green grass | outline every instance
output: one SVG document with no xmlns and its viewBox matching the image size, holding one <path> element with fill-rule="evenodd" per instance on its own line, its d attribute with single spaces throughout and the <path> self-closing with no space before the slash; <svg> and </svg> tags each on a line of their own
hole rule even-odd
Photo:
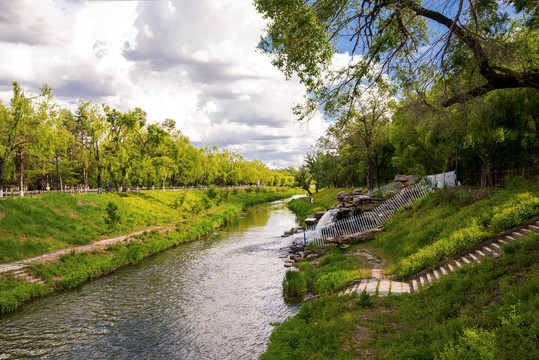
<svg viewBox="0 0 539 360">
<path fill-rule="evenodd" d="M 298 314 L 277 325 L 270 338 L 268 349 L 260 359 L 488 359 L 539 359 L 539 316 L 539 234 L 533 234 L 504 247 L 505 255 L 497 259 L 485 258 L 481 264 L 466 266 L 454 273 L 436 282 L 422 292 L 382 298 L 375 297 L 361 302 L 359 298 L 328 296 L 304 304 Z"/>
<path fill-rule="evenodd" d="M 239 204 L 243 208 L 260 200 L 269 201 L 297 192 L 278 188 L 257 188 L 257 191 L 212 189 L 208 190 L 182 191 L 149 191 L 136 193 L 71 195 L 63 193 L 53 193 L 31 198 L 9 198 L 0 201 L 0 262 L 8 262 L 35 256 L 61 248 L 88 243 L 115 235 L 126 234 L 153 226 L 167 224 L 176 221 L 188 219 L 215 210 L 220 204 Z M 116 212 L 120 217 L 119 221 L 112 224 L 107 223 L 110 217 L 107 213 L 107 206 L 117 208 Z M 210 190 L 213 200 L 207 195 Z"/>
<path fill-rule="evenodd" d="M 289 202 L 288 207 L 297 215 L 300 225 L 304 225 L 304 219 L 315 214 L 313 212 L 324 211 L 337 205 L 336 196 L 340 191 L 345 191 L 350 192 L 354 190 L 353 188 L 327 188 L 321 190 L 313 195 L 314 202 L 311 205 L 309 197 L 295 199 Z"/>
<path fill-rule="evenodd" d="M 514 226 L 522 224 L 539 215 L 539 196 L 530 193 L 508 190 L 492 190 L 490 194 L 446 189 L 419 201 L 411 211 L 403 211 L 394 215 L 385 222 L 386 231 L 378 234 L 368 245 L 382 250 L 395 264 L 393 272 L 400 279 L 406 278 L 426 268 L 433 267 L 440 261 L 448 258 Z"/>
<path fill-rule="evenodd" d="M 325 255 L 314 268 L 309 262 L 303 262 L 298 264 L 298 271 L 292 270 L 287 271 L 283 280 L 283 291 L 286 297 L 293 302 L 304 295 L 308 291 L 317 294 L 324 294 L 340 290 L 345 288 L 347 284 L 356 279 L 360 279 L 363 275 L 361 269 L 364 264 L 362 260 L 355 256 L 346 256 L 345 253 L 351 249 L 333 249 L 328 252 L 324 251 Z"/>
<path fill-rule="evenodd" d="M 198 239 L 213 232 L 219 227 L 237 221 L 239 217 L 238 213 L 250 205 L 289 197 L 298 192 L 294 189 L 261 189 L 257 191 L 230 190 L 230 193 L 220 192 L 222 197 L 227 202 L 220 202 L 220 206 L 214 206 L 210 208 L 201 208 L 201 212 L 212 210 L 203 216 L 195 216 L 179 223 L 175 230 L 162 233 L 155 230 L 131 237 L 127 244 L 119 243 L 110 246 L 105 250 L 96 250 L 90 253 L 77 253 L 73 251 L 61 257 L 59 261 L 45 264 L 29 264 L 27 270 L 44 281 L 46 285 L 31 284 L 13 278 L 9 273 L 0 277 L 0 313 L 10 312 L 29 299 L 57 290 L 76 287 L 98 276 L 109 273 L 122 266 L 140 261 L 145 257 L 181 243 Z M 143 195 L 117 196 L 116 199 L 119 209 L 126 209 L 127 205 L 122 201 L 127 198 L 130 204 L 135 204 L 141 198 L 150 205 L 161 204 L 161 213 L 151 215 L 155 216 L 166 215 L 179 196 L 169 191 L 166 195 L 155 192 L 150 192 Z M 94 212 L 98 213 L 102 220 L 105 213 L 104 209 L 112 198 L 108 195 L 105 200 L 97 199 L 102 207 L 91 205 Z M 60 207 L 59 203 L 46 199 L 56 206 Z M 63 194 L 61 200 L 68 203 L 71 199 L 63 199 Z M 195 196 L 190 191 L 186 196 Z M 176 212 L 176 219 L 181 215 Z M 76 201 L 89 200 L 83 198 Z M 179 204 L 176 209 L 184 206 Z M 127 213 L 123 212 L 121 219 Z M 213 200 L 218 199 L 216 194 Z M 94 218 L 100 218 L 94 214 Z M 39 239 L 34 242 L 39 243 Z"/>
</svg>

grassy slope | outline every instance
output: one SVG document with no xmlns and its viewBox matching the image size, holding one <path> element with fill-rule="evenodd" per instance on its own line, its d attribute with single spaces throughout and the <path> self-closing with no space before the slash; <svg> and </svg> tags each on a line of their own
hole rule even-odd
<svg viewBox="0 0 539 360">
<path fill-rule="evenodd" d="M 117 244 L 102 250 L 78 254 L 73 252 L 61 257 L 60 261 L 49 264 L 33 264 L 28 266 L 29 271 L 44 281 L 45 285 L 28 283 L 15 278 L 9 273 L 0 276 L 0 313 L 12 311 L 27 300 L 56 290 L 75 287 L 97 276 L 101 276 L 127 264 L 137 262 L 147 256 L 184 242 L 193 240 L 212 232 L 217 228 L 238 219 L 238 212 L 250 205 L 289 197 L 299 191 L 292 189 L 260 189 L 239 191 L 216 190 L 216 193 L 209 192 L 187 192 L 185 197 L 191 197 L 192 203 L 181 194 L 171 192 L 163 193 L 155 192 L 126 196 L 110 195 L 91 205 L 94 213 L 87 216 L 97 221 L 103 219 L 105 202 L 115 201 L 121 210 L 123 220 L 127 222 L 139 221 L 145 226 L 150 225 L 144 222 L 153 218 L 160 222 L 168 222 L 189 215 L 184 211 L 206 212 L 204 208 L 198 205 L 203 201 L 196 196 L 206 196 L 212 200 L 206 203 L 212 212 L 202 217 L 193 217 L 181 222 L 175 230 L 162 233 L 154 230 L 132 238 L 127 244 Z M 67 212 L 79 206 L 78 202 L 90 201 L 88 198 L 76 199 L 74 205 L 71 199 L 61 196 L 56 199 L 50 197 L 44 200 L 51 202 L 55 209 L 66 211 L 66 217 L 70 217 Z M 129 211 L 139 202 L 147 205 L 152 214 L 143 212 Z M 49 240 L 46 236 L 39 238 L 35 242 L 43 241 L 48 244 Z M 67 226 L 68 230 L 60 233 L 67 237 L 71 227 Z M 25 204 L 28 210 L 36 207 Z M 175 213 L 171 212 L 167 207 L 174 209 Z M 72 204 L 61 207 L 64 203 Z M 123 222 L 121 228 L 126 228 Z M 63 219 L 69 223 L 70 219 Z"/>
<path fill-rule="evenodd" d="M 304 225 L 304 219 L 314 214 L 314 212 L 323 211 L 333 207 L 337 204 L 336 197 L 337 193 L 341 191 L 351 191 L 354 189 L 348 188 L 328 188 L 320 190 L 318 193 L 313 194 L 314 201 L 312 205 L 308 197 L 296 199 L 289 202 L 288 207 L 296 214 L 301 225 Z"/>
<path fill-rule="evenodd" d="M 124 194 L 85 194 L 81 195 L 57 194 L 46 194 L 38 197 L 7 199 L 0 201 L 0 262 L 7 262 L 35 256 L 60 248 L 84 244 L 117 234 L 127 234 L 134 231 L 185 219 L 214 210 L 222 203 L 235 203 L 248 204 L 250 195 L 258 194 L 255 189 L 252 192 L 214 189 L 209 192 L 205 190 L 187 191 L 153 191 Z M 109 201 L 117 205 L 121 219 L 115 231 L 105 223 L 105 209 Z"/>
<path fill-rule="evenodd" d="M 262 359 L 295 358 L 325 359 L 370 358 L 398 359 L 469 358 L 473 359 L 504 358 L 537 358 L 539 333 L 539 278 L 537 274 L 539 259 L 539 235 L 533 235 L 522 242 L 506 247 L 506 255 L 496 261 L 488 259 L 478 266 L 464 269 L 433 285 L 423 292 L 397 297 L 374 299 L 374 307 L 366 309 L 359 306 L 349 306 L 359 300 L 328 297 L 304 305 L 298 315 L 287 320 L 276 328 L 270 340 L 270 344 Z M 396 215 L 387 225 L 387 231 L 366 244 L 395 261 L 394 272 L 403 277 L 410 276 L 412 271 L 419 271 L 462 248 L 470 247 L 507 228 L 524 223 L 539 214 L 539 198 L 531 193 L 532 187 L 518 190 L 494 190 L 491 195 L 465 191 L 441 192 L 415 205 L 413 209 Z M 405 265 L 413 262 L 417 269 Z M 446 252 L 435 252 L 440 247 Z"/>
<path fill-rule="evenodd" d="M 361 302 L 356 298 L 325 297 L 303 305 L 298 315 L 290 318 L 276 327 L 270 338 L 269 346 L 262 359 L 408 359 L 539 359 L 537 343 L 539 335 L 539 276 L 537 272 L 539 260 L 539 235 L 535 234 L 504 248 L 505 255 L 496 260 L 486 259 L 480 264 L 473 267 L 467 266 L 435 283 L 422 292 L 383 298 L 374 298 Z M 361 306 L 370 302 L 371 306 Z"/>
</svg>

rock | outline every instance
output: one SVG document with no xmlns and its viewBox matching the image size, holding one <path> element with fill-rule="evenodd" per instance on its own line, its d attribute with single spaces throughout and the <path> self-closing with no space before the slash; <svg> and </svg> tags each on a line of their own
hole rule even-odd
<svg viewBox="0 0 539 360">
<path fill-rule="evenodd" d="M 319 221 L 315 218 L 306 218 L 305 221 L 306 226 L 310 226 L 314 225 Z"/>
<path fill-rule="evenodd" d="M 315 219 L 320 220 L 325 213 L 326 212 L 322 211 L 320 212 L 315 212 L 314 214 L 314 218 L 317 218 Z"/>
<path fill-rule="evenodd" d="M 395 177 L 395 181 L 400 183 L 398 184 L 403 188 L 405 188 L 415 184 L 419 178 L 419 177 L 412 175 L 396 175 Z"/>
<path fill-rule="evenodd" d="M 305 259 L 308 261 L 310 261 L 316 259 L 316 254 L 310 254 L 308 255 L 307 255 Z"/>
<path fill-rule="evenodd" d="M 364 194 L 363 189 L 356 189 L 354 190 L 353 190 L 352 194 L 355 195 L 362 195 Z"/>
<path fill-rule="evenodd" d="M 305 260 L 305 258 L 303 257 L 297 257 L 293 260 L 296 262 L 304 262 Z"/>
<path fill-rule="evenodd" d="M 338 201 L 344 199 L 344 197 L 348 196 L 349 194 L 349 193 L 345 191 L 341 191 L 337 194 L 336 198 Z"/>
<path fill-rule="evenodd" d="M 285 232 L 284 230 L 284 235 L 285 237 L 290 236 L 294 234 L 294 231 L 286 230 Z"/>
<path fill-rule="evenodd" d="M 284 266 L 285 267 L 289 268 L 293 266 L 293 264 L 291 263 L 286 263 L 285 261 Z"/>
</svg>

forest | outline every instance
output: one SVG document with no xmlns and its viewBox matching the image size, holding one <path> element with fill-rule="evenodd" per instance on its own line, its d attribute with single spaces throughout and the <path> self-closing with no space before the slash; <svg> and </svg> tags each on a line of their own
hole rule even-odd
<svg viewBox="0 0 539 360">
<path fill-rule="evenodd" d="M 289 186 L 294 184 L 294 170 L 271 170 L 259 160 L 248 161 L 239 154 L 213 146 L 206 146 L 200 149 L 193 146 L 188 138 L 177 129 L 173 120 L 167 119 L 160 123 L 149 124 L 145 113 L 140 107 L 123 113 L 106 105 L 101 105 L 79 99 L 74 112 L 59 106 L 55 101 L 50 86 L 44 85 L 38 94 L 26 94 L 17 82 L 13 82 L 13 95 L 8 105 L 0 104 L 0 194 L 7 189 L 15 190 L 81 189 L 109 187 L 118 191 L 136 187 L 202 186 L 264 185 Z"/>
</svg>

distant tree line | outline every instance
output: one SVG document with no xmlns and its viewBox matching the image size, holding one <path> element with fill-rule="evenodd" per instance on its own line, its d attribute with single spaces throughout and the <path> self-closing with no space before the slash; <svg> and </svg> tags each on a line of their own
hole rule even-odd
<svg viewBox="0 0 539 360">
<path fill-rule="evenodd" d="M 8 104 L 0 104 L 0 191 L 7 187 L 32 190 L 61 187 L 103 188 L 107 183 L 118 190 L 136 186 L 241 185 L 258 184 L 262 185 L 289 186 L 294 184 L 294 170 L 270 170 L 260 160 L 248 161 L 239 154 L 223 149 L 208 146 L 199 149 L 192 145 L 187 137 L 175 127 L 175 122 L 170 119 L 154 124 L 148 124 L 146 113 L 140 108 L 123 112 L 105 105 L 98 105 L 88 101 L 79 100 L 75 112 L 61 107 L 55 103 L 51 88 L 45 85 L 38 94 L 26 95 L 17 82 L 13 82 L 13 97 Z"/>
</svg>

